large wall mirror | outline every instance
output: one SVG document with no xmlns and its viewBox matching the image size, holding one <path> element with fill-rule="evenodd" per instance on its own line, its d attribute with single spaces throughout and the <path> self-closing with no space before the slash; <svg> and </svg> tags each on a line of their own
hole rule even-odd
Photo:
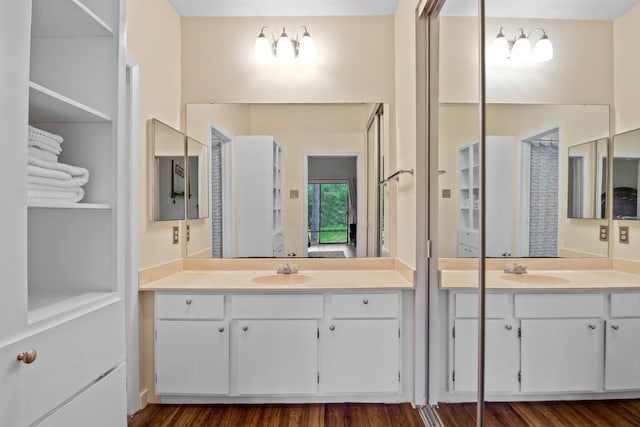
<svg viewBox="0 0 640 427">
<path fill-rule="evenodd" d="M 185 218 L 185 207 L 184 209 L 186 178 L 185 153 L 185 141 L 184 136 L 181 132 L 155 118 L 148 122 L 150 136 L 149 141 L 150 159 L 152 163 L 148 169 L 153 175 L 151 180 L 152 186 L 150 193 L 153 198 L 151 218 L 156 221 L 181 220 Z"/>
<path fill-rule="evenodd" d="M 613 220 L 640 220 L 640 199 L 638 199 L 638 189 L 640 186 L 640 128 L 626 133 L 614 135 L 613 165 L 612 169 L 613 181 Z"/>
<path fill-rule="evenodd" d="M 608 163 L 608 138 L 586 142 L 568 147 L 567 179 L 567 217 L 582 219 L 601 219 L 606 218 L 607 207 Z"/>
<path fill-rule="evenodd" d="M 392 231 L 389 208 L 395 193 L 393 183 L 379 184 L 388 174 L 389 155 L 389 104 L 379 103 L 320 104 L 187 104 L 186 115 L 186 134 L 203 142 L 208 149 L 209 176 L 204 181 L 208 187 L 210 216 L 205 219 L 188 219 L 189 239 L 187 243 L 187 256 L 200 258 L 267 257 L 350 257 L 389 256 Z M 246 216 L 252 223 L 243 225 Z M 245 232 L 253 229 L 250 236 Z M 190 145 L 188 155 L 192 156 Z"/>
</svg>

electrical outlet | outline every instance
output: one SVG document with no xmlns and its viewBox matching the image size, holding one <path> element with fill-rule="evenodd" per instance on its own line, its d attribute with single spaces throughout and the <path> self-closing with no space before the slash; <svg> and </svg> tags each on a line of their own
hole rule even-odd
<svg viewBox="0 0 640 427">
<path fill-rule="evenodd" d="M 187 225 L 186 228 L 186 241 L 189 242 L 190 240 L 190 225 Z"/>
<path fill-rule="evenodd" d="M 606 225 L 600 225 L 599 234 L 599 240 L 602 241 L 608 241 L 608 226 Z"/>
<path fill-rule="evenodd" d="M 451 198 L 451 190 L 449 189 L 443 189 L 442 192 L 442 198 Z"/>
<path fill-rule="evenodd" d="M 290 190 L 289 193 L 289 198 L 292 199 L 298 199 L 299 197 L 299 191 L 297 190 Z"/>
<path fill-rule="evenodd" d="M 175 226 L 174 228 L 173 226 L 173 244 L 178 244 L 179 242 L 179 227 Z"/>
<path fill-rule="evenodd" d="M 629 242 L 629 227 L 627 226 L 623 226 L 619 227 L 619 242 L 624 244 L 628 244 Z"/>
</svg>

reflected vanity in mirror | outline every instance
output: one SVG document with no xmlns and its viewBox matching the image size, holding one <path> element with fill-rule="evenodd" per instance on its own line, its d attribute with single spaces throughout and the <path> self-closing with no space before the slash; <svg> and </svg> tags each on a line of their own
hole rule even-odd
<svg viewBox="0 0 640 427">
<path fill-rule="evenodd" d="M 606 218 L 607 192 L 608 148 L 608 137 L 592 141 L 568 147 L 568 163 L 567 218 L 592 219 L 601 219 Z"/>
<path fill-rule="evenodd" d="M 151 194 L 153 195 L 152 212 L 151 218 L 156 221 L 181 220 L 185 218 L 184 202 L 186 181 L 185 154 L 185 139 L 182 133 L 170 126 L 156 119 L 151 119 L 148 124 L 150 137 L 149 146 L 151 155 L 148 157 L 153 161 L 148 170 L 153 173 Z"/>
<path fill-rule="evenodd" d="M 622 134 L 615 135 L 613 139 L 613 164 L 612 169 L 613 191 L 612 199 L 613 201 L 613 220 L 640 220 L 640 201 L 638 198 L 638 189 L 640 186 L 640 129 L 636 129 Z"/>
<path fill-rule="evenodd" d="M 187 104 L 186 115 L 186 134 L 203 142 L 209 149 L 211 169 L 206 180 L 209 193 L 210 218 L 188 218 L 189 237 L 186 256 L 199 258 L 266 257 L 364 257 L 384 253 L 382 241 L 389 242 L 394 230 L 382 226 L 382 221 L 390 222 L 389 215 L 378 215 L 395 195 L 394 182 L 381 186 L 377 183 L 390 173 L 384 166 L 388 151 L 388 126 L 383 126 L 386 104 L 366 103 L 338 104 Z M 240 143 L 258 138 L 260 143 L 246 151 Z M 246 246 L 251 236 L 264 235 L 259 244 Z M 267 185 L 268 191 L 249 191 Z M 384 234 L 372 231 L 384 229 Z M 192 156 L 190 144 L 187 155 Z M 251 222 L 242 222 L 245 217 Z"/>
<path fill-rule="evenodd" d="M 569 211 L 570 197 L 567 173 L 570 155 L 582 141 L 591 141 L 593 152 L 590 169 L 582 171 L 583 179 L 589 173 L 589 185 L 585 179 L 583 189 L 590 192 L 583 195 L 583 218 L 605 218 L 601 208 L 607 180 L 606 153 L 607 137 L 609 130 L 609 107 L 605 105 L 572 105 L 488 104 L 486 108 L 487 120 L 487 257 L 599 257 L 608 255 L 608 244 L 599 240 L 599 226 L 607 221 L 587 221 L 566 216 Z M 441 257 L 477 257 L 479 245 L 478 224 L 478 182 L 477 105 L 444 103 L 439 108 L 438 184 L 439 188 L 438 220 L 440 237 L 439 252 Z M 573 205 L 578 193 L 571 193 Z"/>
</svg>

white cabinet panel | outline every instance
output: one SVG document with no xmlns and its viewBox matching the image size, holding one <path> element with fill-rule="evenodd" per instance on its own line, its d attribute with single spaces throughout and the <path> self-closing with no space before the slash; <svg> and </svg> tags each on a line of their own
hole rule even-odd
<svg viewBox="0 0 640 427">
<path fill-rule="evenodd" d="M 611 320 L 606 322 L 606 342 L 605 365 L 605 379 L 604 384 L 606 390 L 617 390 L 640 389 L 640 319 L 625 319 Z"/>
<path fill-rule="evenodd" d="M 522 357 L 521 362 L 522 378 L 521 391 L 526 392 L 557 392 L 580 391 L 595 391 L 598 387 L 598 379 L 601 374 L 599 367 L 601 359 L 603 332 L 602 322 L 598 319 L 536 319 L 521 321 L 522 336 L 521 341 L 521 349 Z"/>
<path fill-rule="evenodd" d="M 640 316 L 640 292 L 633 293 L 616 293 L 611 295 L 610 308 L 612 317 L 634 317 Z"/>
<path fill-rule="evenodd" d="M 96 383 L 37 425 L 41 427 L 64 427 L 77 426 L 108 427 L 127 426 L 126 410 L 126 367 L 123 365 L 118 368 Z"/>
<path fill-rule="evenodd" d="M 573 293 L 569 294 L 548 293 L 544 294 L 516 294 L 514 303 L 515 307 L 515 316 L 521 318 L 576 318 L 599 317 L 603 316 L 605 307 L 603 294 L 589 293 Z"/>
<path fill-rule="evenodd" d="M 247 319 L 310 319 L 321 318 L 323 315 L 323 296 L 319 294 L 247 294 L 245 295 L 232 295 L 232 302 L 231 313 L 232 318 Z"/>
<path fill-rule="evenodd" d="M 156 355 L 156 393 L 161 394 L 226 394 L 229 390 L 229 340 L 228 323 L 223 321 L 199 321 L 161 320 L 157 322 Z"/>
<path fill-rule="evenodd" d="M 237 346 L 237 357 L 234 370 L 237 380 L 237 394 L 307 394 L 317 392 L 317 320 L 240 320 L 233 323 L 233 339 Z"/>
<path fill-rule="evenodd" d="M 323 346 L 322 359 L 323 366 L 320 372 L 320 386 L 323 391 L 329 393 L 398 393 L 400 381 L 399 376 L 400 369 L 399 360 L 400 350 L 399 323 L 397 319 L 369 319 L 367 320 L 333 320 L 324 325 L 320 334 L 321 345 Z"/>
<path fill-rule="evenodd" d="M 166 293 L 157 293 L 156 308 L 158 319 L 220 319 L 224 318 L 224 295 L 200 294 Z"/>
<path fill-rule="evenodd" d="M 336 318 L 394 318 L 399 316 L 399 293 L 370 293 L 362 292 L 355 294 L 334 294 L 331 298 L 331 317 Z"/>
<path fill-rule="evenodd" d="M 501 319 L 487 319 L 486 323 L 485 368 L 485 390 L 489 392 L 510 392 L 517 391 L 519 387 L 518 376 L 520 355 L 519 351 L 518 326 L 516 322 L 512 322 Z M 454 364 L 455 378 L 453 385 L 454 391 L 477 391 L 477 369 L 478 323 L 477 319 L 455 319 Z"/>
<path fill-rule="evenodd" d="M 459 293 L 455 295 L 455 318 L 478 318 L 478 296 L 476 291 L 472 293 Z M 503 318 L 508 315 L 509 300 L 508 295 L 504 293 L 499 293 L 495 294 L 487 294 L 485 302 L 485 318 Z"/>
</svg>

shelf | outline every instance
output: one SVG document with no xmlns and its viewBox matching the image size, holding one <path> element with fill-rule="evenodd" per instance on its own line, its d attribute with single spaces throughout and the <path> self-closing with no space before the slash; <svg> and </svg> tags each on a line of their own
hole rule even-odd
<svg viewBox="0 0 640 427">
<path fill-rule="evenodd" d="M 114 32 L 112 28 L 79 0 L 34 0 L 32 10 L 32 37 L 40 38 L 47 37 L 72 37 L 95 36 L 113 36 Z"/>
<path fill-rule="evenodd" d="M 29 122 L 32 123 L 97 123 L 107 123 L 112 121 L 110 116 L 62 95 L 33 82 L 29 83 Z"/>
<path fill-rule="evenodd" d="M 60 291 L 29 290 L 28 301 L 28 323 L 34 323 L 48 318 L 101 300 L 117 294 L 113 292 Z"/>
<path fill-rule="evenodd" d="M 110 210 L 112 207 L 108 204 L 86 203 L 66 203 L 56 204 L 40 203 L 36 203 L 28 202 L 28 208 L 40 208 L 63 209 L 76 209 L 99 210 Z"/>
</svg>

